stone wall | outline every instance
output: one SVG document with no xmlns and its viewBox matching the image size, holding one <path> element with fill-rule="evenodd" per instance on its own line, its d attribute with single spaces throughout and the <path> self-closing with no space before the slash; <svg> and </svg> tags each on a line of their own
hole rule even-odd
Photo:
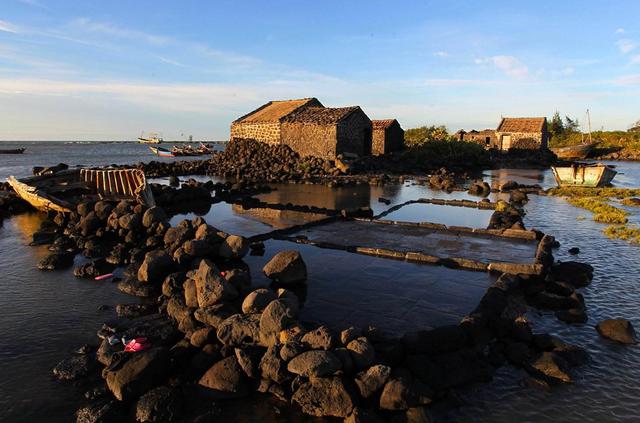
<svg viewBox="0 0 640 423">
<path fill-rule="evenodd" d="M 470 132 L 466 133 L 462 136 L 462 140 L 468 142 L 473 142 L 483 146 L 484 148 L 488 149 L 492 148 L 496 148 L 500 149 L 501 145 L 498 137 L 496 137 L 496 131 L 479 131 L 474 133 Z"/>
<path fill-rule="evenodd" d="M 547 148 L 547 136 L 543 133 L 532 133 L 528 132 L 526 133 L 504 132 L 496 132 L 497 142 L 501 149 L 505 149 L 507 147 L 503 145 L 503 136 L 510 136 L 511 138 L 509 149 L 538 149 Z"/>
<path fill-rule="evenodd" d="M 337 132 L 337 139 L 336 154 L 347 153 L 353 153 L 362 156 L 370 155 L 372 151 L 372 126 L 371 121 L 362 110 L 357 110 L 338 123 Z"/>
<path fill-rule="evenodd" d="M 396 151 L 401 151 L 404 147 L 404 131 L 396 121 L 393 124 L 386 128 L 373 129 L 372 138 L 372 155 L 378 155 L 387 154 Z"/>
<path fill-rule="evenodd" d="M 231 128 L 230 139 L 253 139 L 270 144 L 281 144 L 281 124 L 277 122 L 251 123 L 233 122 Z"/>
<path fill-rule="evenodd" d="M 335 158 L 336 154 L 336 125 L 321 125 L 309 123 L 293 122 L 283 122 L 281 129 L 281 135 L 282 143 L 289 146 L 295 151 L 302 156 L 314 156 L 329 159 Z"/>
</svg>

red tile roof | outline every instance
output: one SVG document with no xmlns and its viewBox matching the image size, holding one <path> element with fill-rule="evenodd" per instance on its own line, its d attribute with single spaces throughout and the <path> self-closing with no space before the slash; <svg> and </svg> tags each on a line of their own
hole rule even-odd
<svg viewBox="0 0 640 423">
<path fill-rule="evenodd" d="M 542 117 L 536 118 L 510 118 L 506 117 L 508 118 L 503 118 L 500 124 L 496 130 L 498 132 L 510 132 L 533 133 L 542 132 L 547 118 Z"/>
<path fill-rule="evenodd" d="M 389 127 L 395 122 L 398 120 L 394 119 L 386 119 L 384 120 L 372 120 L 372 125 L 373 129 L 385 129 Z"/>
</svg>

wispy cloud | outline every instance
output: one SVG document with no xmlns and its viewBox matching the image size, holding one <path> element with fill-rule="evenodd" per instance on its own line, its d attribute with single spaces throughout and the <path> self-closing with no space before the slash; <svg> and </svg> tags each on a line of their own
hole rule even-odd
<svg viewBox="0 0 640 423">
<path fill-rule="evenodd" d="M 562 75 L 567 76 L 573 75 L 575 72 L 575 68 L 569 66 L 562 69 L 560 72 Z"/>
<path fill-rule="evenodd" d="M 623 28 L 617 28 L 615 32 L 616 34 L 620 34 L 625 33 L 625 29 Z"/>
<path fill-rule="evenodd" d="M 0 32 L 17 33 L 21 32 L 20 31 L 19 27 L 7 21 L 1 20 L 0 21 Z"/>
<path fill-rule="evenodd" d="M 637 46 L 632 40 L 628 39 L 621 39 L 616 42 L 616 45 L 622 54 L 626 54 L 632 51 L 637 48 Z"/>
<path fill-rule="evenodd" d="M 628 75 L 622 76 L 613 81 L 615 82 L 614 83 L 618 85 L 628 86 L 635 85 L 640 85 L 640 74 L 631 74 L 633 75 Z"/>
<path fill-rule="evenodd" d="M 443 78 L 432 78 L 424 81 L 425 86 L 440 87 L 470 87 L 475 86 L 496 84 L 498 81 L 485 80 L 477 79 L 459 79 L 451 78 L 453 79 Z"/>
<path fill-rule="evenodd" d="M 496 68 L 497 68 L 503 72 L 507 75 L 516 78 L 523 78 L 527 76 L 529 72 L 529 68 L 519 60 L 513 56 L 492 56 L 491 60 Z"/>
<path fill-rule="evenodd" d="M 163 45 L 167 43 L 171 40 L 169 37 L 151 34 L 141 31 L 125 28 L 106 22 L 100 22 L 92 20 L 88 18 L 79 18 L 72 21 L 70 24 L 73 27 L 87 31 L 116 37 L 120 38 L 140 40 L 155 45 Z"/>
<path fill-rule="evenodd" d="M 450 55 L 451 54 L 445 51 L 438 51 L 433 53 L 433 55 L 437 57 L 449 57 Z"/>
<path fill-rule="evenodd" d="M 40 2 L 41 1 L 35 0 L 18 0 L 22 3 L 30 6 L 39 8 L 44 9 L 50 9 L 45 5 Z"/>
<path fill-rule="evenodd" d="M 640 64 L 640 55 L 632 55 L 630 59 L 630 64 Z"/>
</svg>

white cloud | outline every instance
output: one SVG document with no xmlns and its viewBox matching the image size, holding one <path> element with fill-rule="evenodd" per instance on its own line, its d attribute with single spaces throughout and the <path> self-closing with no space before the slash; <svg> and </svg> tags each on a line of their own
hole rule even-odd
<svg viewBox="0 0 640 423">
<path fill-rule="evenodd" d="M 575 72 L 575 68 L 571 67 L 564 67 L 566 68 L 562 69 L 560 73 L 565 76 L 569 76 L 574 74 Z"/>
<path fill-rule="evenodd" d="M 640 64 L 640 55 L 632 55 L 630 59 L 630 64 Z"/>
<path fill-rule="evenodd" d="M 444 51 L 439 51 L 432 53 L 437 57 L 448 57 L 451 55 L 448 52 Z"/>
<path fill-rule="evenodd" d="M 625 29 L 623 28 L 617 28 L 615 32 L 615 33 L 620 34 L 625 33 Z"/>
<path fill-rule="evenodd" d="M 621 39 L 616 42 L 616 44 L 620 51 L 624 54 L 626 54 L 632 51 L 637 48 L 637 46 L 632 40 L 628 39 Z"/>
<path fill-rule="evenodd" d="M 529 71 L 527 66 L 513 56 L 505 56 L 501 55 L 491 57 L 491 61 L 492 61 L 495 67 L 502 71 L 509 76 L 517 78 L 523 78 L 527 76 Z"/>
<path fill-rule="evenodd" d="M 18 33 L 20 32 L 19 27 L 9 22 L 2 20 L 0 20 L 0 32 Z"/>
<path fill-rule="evenodd" d="M 614 82 L 618 85 L 628 86 L 631 85 L 640 85 L 640 74 L 635 74 L 633 75 L 628 75 L 617 78 Z"/>
<path fill-rule="evenodd" d="M 88 18 L 79 18 L 71 21 L 71 26 L 90 32 L 93 32 L 108 35 L 120 38 L 132 39 L 137 40 L 141 40 L 154 45 L 163 45 L 170 41 L 169 37 L 156 35 L 136 30 L 129 29 L 117 26 L 107 22 L 100 22 L 94 21 Z"/>
</svg>

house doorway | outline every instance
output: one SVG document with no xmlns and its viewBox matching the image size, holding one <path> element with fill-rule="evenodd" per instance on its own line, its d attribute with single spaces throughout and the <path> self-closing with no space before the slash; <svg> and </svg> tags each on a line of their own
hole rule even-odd
<svg viewBox="0 0 640 423">
<path fill-rule="evenodd" d="M 363 153 L 362 151 L 363 156 L 368 156 L 372 154 L 372 130 L 369 128 L 364 128 L 363 133 Z"/>
<path fill-rule="evenodd" d="M 506 151 L 510 149 L 512 140 L 511 139 L 511 135 L 502 135 L 501 142 L 502 146 L 502 150 Z"/>
</svg>

